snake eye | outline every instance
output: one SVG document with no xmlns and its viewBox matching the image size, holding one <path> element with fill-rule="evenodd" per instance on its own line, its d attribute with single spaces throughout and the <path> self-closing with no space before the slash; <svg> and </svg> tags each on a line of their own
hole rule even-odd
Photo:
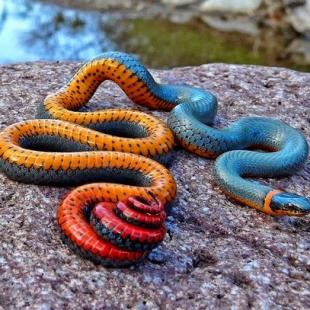
<svg viewBox="0 0 310 310">
<path fill-rule="evenodd" d="M 273 197 L 270 204 L 270 208 L 276 213 L 284 215 L 304 215 L 310 213 L 310 202 L 306 197 L 295 194 L 295 193 L 282 192 L 273 196 Z"/>
</svg>

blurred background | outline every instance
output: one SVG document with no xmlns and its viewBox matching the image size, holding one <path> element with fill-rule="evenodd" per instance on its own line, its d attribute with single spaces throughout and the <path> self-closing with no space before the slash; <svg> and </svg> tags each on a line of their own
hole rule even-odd
<svg viewBox="0 0 310 310">
<path fill-rule="evenodd" d="M 167 68 L 177 66 L 197 65 L 202 63 L 221 62 L 243 64 L 255 64 L 287 67 L 303 71 L 310 71 L 310 0 L 145 0 L 58 0 L 54 1 L 40 0 L 0 0 L 0 64 L 39 60 L 87 60 L 105 51 L 120 50 L 136 54 L 148 66 L 156 68 Z"/>
</svg>

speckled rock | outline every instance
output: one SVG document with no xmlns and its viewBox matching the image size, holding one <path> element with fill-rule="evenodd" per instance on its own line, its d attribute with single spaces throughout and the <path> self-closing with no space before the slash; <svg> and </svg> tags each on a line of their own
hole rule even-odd
<svg viewBox="0 0 310 310">
<path fill-rule="evenodd" d="M 56 212 L 59 202 L 70 189 L 20 184 L 0 175 L 0 309 L 101 309 L 105 308 L 136 309 L 245 309 L 249 308 L 262 309 L 309 309 L 310 303 L 309 283 L 310 279 L 310 218 L 273 218 L 227 199 L 219 190 L 213 179 L 212 169 L 215 162 L 201 158 L 179 149 L 170 168 L 178 184 L 178 193 L 167 221 L 168 232 L 164 241 L 146 260 L 137 266 L 127 269 L 106 269 L 76 255 L 62 243 L 56 220 Z M 152 71 L 159 81 L 171 83 L 187 83 L 213 91 L 219 97 L 219 111 L 215 126 L 224 126 L 244 115 L 263 115 L 278 118 L 301 130 L 310 142 L 310 75 L 284 69 L 220 64 L 211 64 L 193 68 L 180 68 L 167 71 Z M 80 66 L 76 63 L 37 63 L 0 66 L 0 129 L 12 123 L 33 118 L 38 105 L 48 93 L 61 87 Z M 118 107 L 148 111 L 131 103 L 116 85 L 106 82 L 99 88 L 90 105 L 91 109 Z M 304 168 L 294 176 L 266 182 L 306 195 L 310 193 L 310 161 Z M 148 112 L 163 119 L 167 118 L 167 113 L 155 111 Z"/>
</svg>

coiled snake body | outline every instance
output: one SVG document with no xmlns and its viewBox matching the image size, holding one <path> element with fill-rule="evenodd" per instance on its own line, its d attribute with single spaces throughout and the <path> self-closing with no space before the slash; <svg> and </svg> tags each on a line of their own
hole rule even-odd
<svg viewBox="0 0 310 310">
<path fill-rule="evenodd" d="M 215 177 L 222 189 L 229 195 L 240 201 L 267 213 L 277 215 L 302 215 L 310 211 L 310 203 L 306 198 L 295 194 L 281 192 L 255 182 L 244 179 L 243 176 L 275 176 L 293 173 L 305 163 L 308 153 L 308 146 L 303 136 L 297 131 L 279 121 L 263 118 L 243 118 L 224 130 L 210 128 L 217 111 L 217 100 L 210 92 L 183 85 L 168 85 L 156 83 L 146 68 L 133 57 L 123 53 L 112 52 L 106 53 L 83 66 L 65 87 L 47 97 L 39 110 L 38 117 L 47 119 L 30 120 L 9 126 L 0 135 L 0 169 L 14 180 L 39 184 L 66 184 L 105 181 L 114 183 L 92 183 L 74 189 L 63 201 L 58 211 L 58 221 L 66 239 L 72 247 L 77 248 L 85 256 L 105 265 L 124 266 L 143 258 L 146 252 L 162 240 L 165 233 L 163 205 L 172 201 L 176 192 L 176 185 L 169 171 L 154 160 L 165 161 L 174 144 L 174 136 L 167 126 L 155 118 L 144 113 L 124 110 L 106 110 L 94 112 L 78 112 L 86 104 L 101 83 L 107 79 L 114 80 L 135 103 L 156 109 L 172 110 L 167 121 L 180 144 L 188 150 L 204 157 L 216 157 L 223 153 L 217 160 L 215 166 Z M 258 147 L 274 151 L 270 153 L 241 150 L 250 147 Z M 104 238 L 102 239 L 96 234 L 95 230 Z M 93 228 L 89 225 L 88 220 L 92 222 Z"/>
<path fill-rule="evenodd" d="M 275 177 L 293 174 L 303 166 L 307 159 L 309 150 L 306 139 L 300 132 L 280 121 L 262 117 L 243 117 L 225 129 L 215 129 L 210 127 L 216 114 L 217 98 L 210 92 L 189 87 L 180 87 L 179 91 L 178 104 L 169 115 L 168 122 L 169 127 L 174 131 L 178 141 L 186 149 L 201 156 L 209 158 L 217 158 L 215 165 L 215 179 L 225 193 L 236 200 L 271 215 L 303 215 L 310 212 L 310 201 L 303 196 L 278 190 L 244 178 L 245 177 Z M 261 149 L 269 152 L 243 150 L 248 148 Z"/>
</svg>

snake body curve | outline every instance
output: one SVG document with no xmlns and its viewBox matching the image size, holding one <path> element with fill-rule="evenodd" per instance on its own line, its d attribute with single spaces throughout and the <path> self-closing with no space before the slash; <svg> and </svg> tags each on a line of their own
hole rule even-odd
<svg viewBox="0 0 310 310">
<path fill-rule="evenodd" d="M 145 113 L 113 109 L 94 112 L 79 112 L 103 81 L 108 79 L 117 83 L 133 102 L 150 108 L 171 111 L 168 120 L 168 125 L 184 148 L 203 157 L 217 158 L 215 166 L 215 178 L 224 192 L 239 201 L 266 213 L 274 215 L 302 215 L 310 212 L 310 202 L 305 197 L 285 192 L 245 179 L 248 175 L 270 177 L 291 174 L 302 167 L 308 157 L 308 145 L 303 135 L 291 127 L 279 121 L 266 118 L 252 117 L 243 118 L 223 130 L 210 127 L 217 113 L 217 99 L 211 92 L 184 85 L 157 84 L 149 72 L 135 57 L 123 53 L 109 52 L 85 64 L 65 87 L 47 97 L 39 110 L 39 120 L 31 120 L 9 126 L 0 135 L 0 169 L 10 177 L 18 181 L 42 184 L 61 184 L 84 183 L 94 181 L 108 181 L 114 183 L 94 183 L 85 185 L 74 190 L 64 199 L 58 211 L 58 221 L 66 239 L 72 247 L 79 249 L 83 255 L 105 265 L 124 266 L 143 258 L 147 250 L 162 240 L 164 234 L 163 219 L 163 205 L 172 201 L 176 192 L 175 182 L 168 170 L 148 157 L 164 162 L 174 144 L 173 133 L 161 122 Z M 244 150 L 252 147 L 272 151 L 268 153 Z M 95 230 L 105 239 L 98 238 Z M 94 229 L 89 225 L 88 220 L 93 223 Z"/>
<path fill-rule="evenodd" d="M 38 109 L 38 119 L 21 122 L 5 128 L 0 135 L 0 170 L 12 179 L 22 182 L 38 184 L 66 185 L 96 182 L 81 186 L 69 193 L 58 209 L 58 219 L 65 241 L 82 255 L 106 266 L 126 266 L 141 260 L 148 251 L 162 240 L 165 234 L 164 221 L 164 205 L 172 201 L 176 193 L 176 184 L 170 172 L 158 162 L 166 162 L 175 143 L 173 134 L 164 122 L 145 113 L 135 111 L 114 109 L 92 112 L 83 112 L 77 111 L 86 104 L 103 81 L 108 79 L 117 82 L 128 95 L 138 104 L 142 103 L 153 108 L 167 109 L 167 103 L 150 94 L 142 79 L 150 73 L 133 58 L 120 53 L 108 53 L 82 67 L 65 87 L 47 97 L 44 102 Z"/>
<path fill-rule="evenodd" d="M 190 87 L 185 87 L 179 90 L 178 104 L 171 112 L 168 119 L 168 125 L 174 132 L 179 143 L 186 149 L 198 155 L 208 158 L 216 158 L 214 173 L 216 180 L 223 192 L 232 198 L 244 204 L 271 215 L 285 215 L 300 216 L 310 213 L 310 202 L 306 197 L 276 189 L 245 178 L 248 177 L 275 177 L 291 175 L 303 167 L 308 157 L 309 149 L 306 139 L 299 131 L 278 120 L 262 117 L 245 117 L 240 119 L 224 129 L 216 129 L 211 127 L 215 117 L 217 108 L 217 99 L 212 93 L 203 90 Z M 260 149 L 268 152 L 255 151 L 252 149 Z"/>
</svg>

